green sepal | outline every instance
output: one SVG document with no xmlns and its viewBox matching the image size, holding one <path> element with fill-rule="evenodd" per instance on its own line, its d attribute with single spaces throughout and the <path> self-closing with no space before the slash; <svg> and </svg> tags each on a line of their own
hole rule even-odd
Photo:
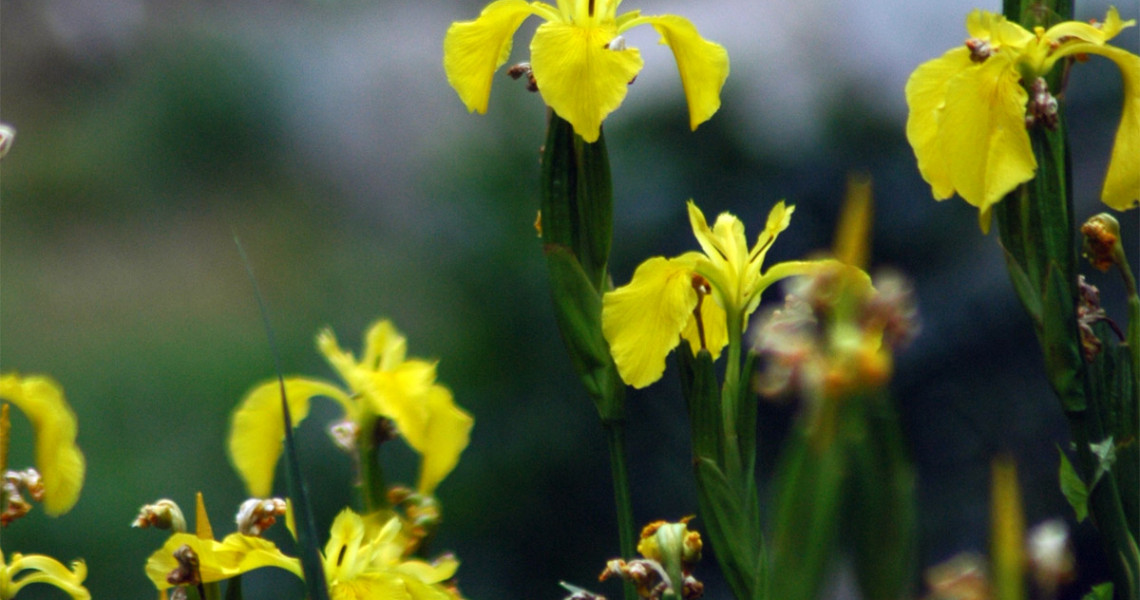
<svg viewBox="0 0 1140 600">
<path fill-rule="evenodd" d="M 612 183 L 607 152 L 603 135 L 594 143 L 585 143 L 568 122 L 551 111 L 546 142 L 542 153 L 541 186 L 541 230 L 544 244 L 565 246 L 576 257 L 593 288 L 598 294 L 605 290 L 607 283 L 606 267 L 612 242 L 613 216 L 613 202 Z"/>
<path fill-rule="evenodd" d="M 785 446 L 774 482 L 776 488 L 775 519 L 771 553 L 772 563 L 769 576 L 772 598 L 783 600 L 812 600 L 818 595 L 835 549 L 843 502 L 843 487 L 846 464 L 845 448 L 833 438 L 822 443 L 803 428 L 796 427 Z"/>
<path fill-rule="evenodd" d="M 1114 587 L 1112 582 L 1105 582 L 1100 584 L 1094 585 L 1088 593 L 1082 597 L 1082 600 L 1112 600 L 1114 593 Z"/>
<path fill-rule="evenodd" d="M 556 319 L 574 369 L 593 400 L 603 421 L 616 421 L 624 418 L 624 385 L 617 371 L 601 329 L 602 298 L 593 288 L 579 262 L 567 247 L 548 245 L 544 248 L 550 277 Z"/>
<path fill-rule="evenodd" d="M 1060 457 L 1059 478 L 1061 492 L 1073 509 L 1078 523 L 1083 522 L 1088 515 L 1088 488 L 1078 474 L 1064 452 L 1058 447 Z"/>
<path fill-rule="evenodd" d="M 865 398 L 865 430 L 855 432 L 859 437 L 850 436 L 850 479 L 843 530 L 848 533 L 857 578 L 863 598 L 867 600 L 893 600 L 912 596 L 909 588 L 915 572 L 917 513 L 915 494 L 915 476 L 904 442 L 899 421 L 885 393 L 878 393 Z M 849 398 L 844 401 L 850 404 L 863 403 L 864 398 Z M 854 422 L 854 418 L 846 417 L 845 422 Z"/>
<path fill-rule="evenodd" d="M 676 351 L 678 358 L 682 392 L 687 404 L 692 434 L 693 453 L 695 458 L 711 460 L 714 465 L 723 463 L 720 429 L 721 420 L 719 396 L 720 392 L 713 360 L 708 350 L 702 350 L 694 356 L 687 341 L 683 340 Z"/>
<path fill-rule="evenodd" d="M 1079 353 L 1079 342 L 1076 338 L 1076 313 L 1072 291 L 1070 285 L 1056 264 L 1050 264 L 1045 280 L 1043 303 L 1041 338 L 1047 375 L 1066 412 L 1077 412 L 1086 410 L 1087 404 L 1083 386 L 1078 378 L 1082 360 Z"/>
</svg>

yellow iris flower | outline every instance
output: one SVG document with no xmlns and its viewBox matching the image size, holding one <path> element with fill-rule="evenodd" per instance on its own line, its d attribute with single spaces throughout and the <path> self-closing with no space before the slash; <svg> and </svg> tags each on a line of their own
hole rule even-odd
<svg viewBox="0 0 1140 600">
<path fill-rule="evenodd" d="M 1105 43 L 1136 21 L 1122 21 L 1116 8 L 1110 8 L 1103 25 L 1069 21 L 1031 32 L 1001 16 L 977 9 L 967 17 L 968 43 L 920 66 L 910 77 L 905 89 L 909 110 L 906 135 L 915 152 L 921 174 L 932 187 L 934 197 L 940 201 L 956 193 L 980 210 L 979 219 L 983 231 L 988 231 L 992 206 L 1020 184 L 1032 179 L 1037 167 L 1026 128 L 1027 106 L 1031 95 L 1026 88 L 1051 71 L 1061 58 L 1097 54 L 1109 58 L 1121 69 L 1124 85 L 1124 107 L 1102 193 L 1103 202 L 1116 210 L 1127 210 L 1140 202 L 1140 57 Z"/>
<path fill-rule="evenodd" d="M 721 213 L 711 229 L 699 208 L 690 200 L 688 210 L 691 227 L 703 252 L 689 252 L 674 258 L 654 257 L 641 264 L 628 284 L 603 295 L 602 327 L 620 376 L 629 385 L 640 389 L 658 380 L 664 371 L 665 357 L 685 338 L 695 353 L 705 347 L 716 360 L 724 348 L 746 328 L 749 315 L 757 309 L 763 290 L 783 277 L 811 272 L 821 264 L 834 261 L 797 261 L 780 263 L 762 272 L 763 259 L 778 235 L 788 227 L 794 208 L 779 202 L 770 212 L 765 227 L 751 248 L 747 245 L 743 223 L 731 213 Z M 734 337 L 729 334 L 733 322 L 740 328 Z"/>
<path fill-rule="evenodd" d="M 368 598 L 390 598 L 394 600 L 451 600 L 456 597 L 441 583 L 453 576 L 458 567 L 456 559 L 446 558 L 433 564 L 415 560 L 404 560 L 405 547 L 399 519 L 394 517 L 382 525 L 374 518 L 363 518 L 347 508 L 335 518 L 324 553 L 324 570 L 332 600 L 362 600 Z M 166 576 L 181 566 L 173 554 L 183 546 L 189 546 L 198 557 L 200 581 L 205 584 L 222 581 L 262 567 L 280 568 L 304 578 L 299 559 L 284 555 L 271 541 L 234 532 L 220 542 L 188 533 L 176 533 L 149 558 L 146 567 L 147 575 L 159 590 L 171 588 Z"/>
<path fill-rule="evenodd" d="M 62 514 L 71 509 L 78 499 L 85 475 L 85 458 L 76 444 L 78 425 L 76 415 L 67 402 L 60 384 L 47 377 L 35 375 L 23 377 L 13 373 L 0 375 L 0 400 L 12 403 L 26 415 L 35 432 L 35 454 L 36 468 L 41 475 L 44 486 L 43 504 L 45 512 L 54 516 Z"/>
<path fill-rule="evenodd" d="M 351 353 L 341 349 L 330 329 L 323 331 L 317 337 L 318 348 L 348 386 L 348 391 L 321 380 L 302 377 L 287 377 L 285 384 L 292 419 L 295 426 L 307 416 L 311 399 L 317 396 L 331 398 L 342 406 L 346 419 L 360 427 L 367 427 L 378 415 L 391 419 L 409 445 L 421 455 L 418 491 L 429 495 L 454 467 L 468 443 L 473 418 L 456 405 L 449 390 L 436 382 L 435 362 L 406 358 L 406 340 L 389 321 L 383 320 L 373 324 L 367 331 L 363 356 L 358 362 Z M 271 493 L 275 466 L 282 451 L 284 428 L 278 383 L 274 381 L 259 385 L 248 393 L 234 413 L 229 440 L 229 451 L 235 467 L 245 482 L 252 497 L 267 497 Z"/>
<path fill-rule="evenodd" d="M 449 82 L 470 111 L 486 113 L 494 72 L 509 59 L 514 33 L 528 16 L 535 15 L 547 21 L 538 27 L 530 46 L 532 75 L 545 102 L 587 142 L 597 141 L 603 119 L 621 104 L 631 83 L 644 65 L 638 49 L 627 47 L 621 34 L 638 25 L 651 24 L 661 36 L 661 43 L 672 48 L 688 103 L 692 130 L 712 116 L 720 106 L 720 91 L 729 73 L 728 54 L 721 45 L 703 39 L 689 20 L 675 15 L 641 16 L 639 10 L 617 15 L 621 0 L 557 0 L 557 5 L 519 0 L 497 0 L 486 6 L 477 20 L 452 23 L 444 39 L 444 66 Z"/>
</svg>

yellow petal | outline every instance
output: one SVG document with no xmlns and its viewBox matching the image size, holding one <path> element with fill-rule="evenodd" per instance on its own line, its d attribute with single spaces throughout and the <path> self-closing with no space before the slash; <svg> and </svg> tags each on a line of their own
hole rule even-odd
<svg viewBox="0 0 1140 600">
<path fill-rule="evenodd" d="M 643 388 L 659 379 L 665 369 L 665 356 L 679 344 L 679 335 L 684 329 L 697 305 L 698 296 L 692 285 L 692 262 L 656 257 L 643 262 L 636 270 L 630 283 L 603 295 L 602 328 L 620 375 L 627 384 L 637 388 Z"/>
<path fill-rule="evenodd" d="M 1112 208 L 1122 211 L 1136 207 L 1140 199 L 1140 57 L 1118 48 L 1109 46 L 1086 49 L 1085 51 L 1102 55 L 1114 61 L 1121 70 L 1124 86 L 1124 99 L 1121 119 L 1116 135 L 1109 165 L 1102 191 L 1102 201 Z"/>
<path fill-rule="evenodd" d="M 626 95 L 628 86 L 644 65 L 639 50 L 632 48 L 609 50 L 608 45 L 617 35 L 616 26 L 602 26 L 584 27 L 562 22 L 547 22 L 539 26 L 531 44 L 531 63 L 535 79 L 544 101 L 561 117 L 572 124 L 576 133 L 589 143 L 598 141 L 602 120 L 620 105 Z"/>
<path fill-rule="evenodd" d="M 146 574 L 160 591 L 173 586 L 166 579 L 168 574 L 180 566 L 172 554 L 184 545 L 188 546 L 198 555 L 200 575 L 203 583 L 212 583 L 231 578 L 262 567 L 278 567 L 302 578 L 302 571 L 298 560 L 284 555 L 273 543 L 262 538 L 233 533 L 220 542 L 210 539 L 203 539 L 189 533 L 178 533 L 171 536 L 160 549 L 149 557 L 146 566 Z"/>
<path fill-rule="evenodd" d="M 1014 22 L 1009 21 L 1002 15 L 976 9 L 968 15 L 966 25 L 968 33 L 971 37 L 989 41 L 993 47 L 1010 46 L 1014 48 L 1023 48 L 1035 39 L 1036 35 Z"/>
<path fill-rule="evenodd" d="M 977 68 L 965 70 L 952 79 L 947 90 L 945 106 L 939 128 L 944 160 L 954 187 L 962 198 L 986 213 L 1007 193 L 1034 176 L 1036 165 L 1025 124 L 1025 108 L 1028 95 L 1019 82 L 1017 73 L 998 55 L 993 55 Z"/>
<path fill-rule="evenodd" d="M 24 377 L 14 374 L 0 375 L 0 399 L 9 401 L 21 410 L 27 417 L 35 432 L 35 461 L 44 485 L 44 511 L 50 515 L 57 516 L 70 510 L 77 501 L 83 484 L 85 471 L 85 458 L 76 443 L 78 425 L 76 415 L 67 402 L 61 386 L 49 377 L 35 375 Z"/>
<path fill-rule="evenodd" d="M 920 173 L 926 182 L 931 185 L 934 198 L 939 201 L 951 197 L 954 192 L 953 182 L 948 169 L 948 162 L 939 132 L 949 82 L 958 74 L 970 68 L 978 68 L 970 61 L 969 52 L 964 46 L 949 51 L 941 57 L 922 64 L 909 78 L 905 88 L 905 93 L 909 110 L 906 128 L 907 138 L 915 153 Z"/>
<path fill-rule="evenodd" d="M 264 498 L 271 494 L 275 468 L 283 447 L 284 427 L 280 388 L 276 380 L 258 386 L 249 392 L 241 402 L 233 415 L 228 443 L 229 454 L 235 468 L 245 483 L 251 496 Z M 320 381 L 296 377 L 285 379 L 285 385 L 292 422 L 295 428 L 307 416 L 311 399 L 315 396 L 326 396 L 348 406 L 352 401 L 339 388 Z"/>
<path fill-rule="evenodd" d="M 88 600 L 92 597 L 89 592 L 82 584 L 87 574 L 87 569 L 83 560 L 73 561 L 70 569 L 52 557 L 41 555 L 22 555 L 17 553 L 12 556 L 11 564 L 5 567 L 0 556 L 0 581 L 7 584 L 3 590 L 5 598 L 14 598 L 24 586 L 35 583 L 51 585 L 65 592 L 74 600 Z M 22 571 L 33 571 L 33 573 L 19 577 Z"/>
<path fill-rule="evenodd" d="M 457 22 L 452 24 L 445 35 L 443 63 L 448 81 L 455 90 L 470 112 L 486 113 L 494 73 L 509 57 L 514 33 L 525 19 L 535 11 L 525 0 L 496 0 L 487 6 L 475 21 Z"/>
<path fill-rule="evenodd" d="M 721 105 L 720 93 L 729 74 L 729 57 L 724 47 L 701 37 L 694 25 L 685 18 L 672 15 L 643 17 L 623 26 L 623 30 L 644 22 L 651 23 L 661 36 L 660 43 L 670 47 L 675 57 L 689 109 L 691 129 L 695 129 L 714 115 Z"/>
<path fill-rule="evenodd" d="M 369 327 L 365 336 L 365 344 L 364 355 L 361 360 L 361 365 L 366 368 L 374 370 L 391 370 L 403 362 L 406 356 L 407 340 L 395 327 L 389 320 L 381 320 Z"/>
<path fill-rule="evenodd" d="M 469 441 L 469 433 L 473 425 L 473 418 L 455 404 L 451 392 L 444 387 L 437 385 L 430 390 L 427 396 L 427 406 L 430 417 L 423 430 L 410 435 L 408 431 L 401 429 L 410 445 L 422 455 L 418 488 L 421 494 L 431 495 L 440 482 L 453 470 Z"/>
</svg>

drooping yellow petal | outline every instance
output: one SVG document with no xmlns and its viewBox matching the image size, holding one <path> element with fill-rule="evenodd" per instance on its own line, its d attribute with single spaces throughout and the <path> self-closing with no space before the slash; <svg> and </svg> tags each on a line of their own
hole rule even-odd
<svg viewBox="0 0 1140 600">
<path fill-rule="evenodd" d="M 228 442 L 229 455 L 235 467 L 252 497 L 267 498 L 271 493 L 276 464 L 282 450 L 284 427 L 280 388 L 278 382 L 272 381 L 256 387 L 247 394 L 233 414 Z M 351 401 L 343 391 L 333 385 L 317 380 L 295 377 L 285 378 L 285 392 L 288 399 L 291 419 L 295 428 L 307 416 L 311 399 L 316 396 L 324 396 L 337 401 L 344 406 L 351 406 Z"/>
<path fill-rule="evenodd" d="M 1111 158 L 1102 191 L 1102 201 L 1111 208 L 1122 211 L 1135 208 L 1140 200 L 1140 57 L 1118 48 L 1107 46 L 1086 49 L 1086 52 L 1102 55 L 1114 61 L 1120 69 L 1124 84 L 1124 99 L 1121 120 L 1116 133 Z"/>
<path fill-rule="evenodd" d="M 171 536 L 160 549 L 149 557 L 146 566 L 146 574 L 160 591 L 173 586 L 167 581 L 167 575 L 179 567 L 179 562 L 173 557 L 174 552 L 184 545 L 189 546 L 198 557 L 200 574 L 203 583 L 213 583 L 234 577 L 262 567 L 277 567 L 290 572 L 299 577 L 303 577 L 298 559 L 286 556 L 271 542 L 262 538 L 235 533 L 228 536 L 222 541 L 202 539 L 192 534 L 178 533 Z"/>
<path fill-rule="evenodd" d="M 676 61 L 689 109 L 690 125 L 693 130 L 713 116 L 721 105 L 720 93 L 729 74 L 729 57 L 724 47 L 701 37 L 696 28 L 690 21 L 682 17 L 671 15 L 642 17 L 623 25 L 622 31 L 643 22 L 651 24 L 661 36 L 660 43 L 670 46 Z"/>
<path fill-rule="evenodd" d="M 912 73 L 905 87 L 905 94 L 909 110 L 906 128 L 907 138 L 916 155 L 919 171 L 925 181 L 931 185 L 934 198 L 939 201 L 949 198 L 954 194 L 953 180 L 948 168 L 948 160 L 945 154 L 945 147 L 939 135 L 949 82 L 958 74 L 976 66 L 970 61 L 969 52 L 964 46 L 949 51 L 939 58 L 926 62 Z"/>
<path fill-rule="evenodd" d="M 51 585 L 65 592 L 74 600 L 90 600 L 91 596 L 88 590 L 82 585 L 87 575 L 87 569 L 84 560 L 73 561 L 70 569 L 52 557 L 41 555 L 22 555 L 18 553 L 12 555 L 11 563 L 6 565 L 0 554 L 0 598 L 14 598 L 23 587 L 36 583 Z M 32 573 L 20 575 L 27 570 Z"/>
<path fill-rule="evenodd" d="M 444 38 L 444 67 L 448 81 L 455 90 L 470 112 L 486 113 L 494 72 L 509 59 L 513 35 L 524 20 L 535 12 L 525 0 L 496 0 L 487 6 L 476 20 L 452 23 Z"/>
<path fill-rule="evenodd" d="M 603 298 L 602 321 L 603 334 L 608 343 L 618 371 L 624 382 L 636 388 L 643 388 L 659 379 L 665 369 L 665 358 L 679 343 L 679 336 L 692 316 L 698 300 L 692 281 L 693 274 L 692 261 L 654 257 L 641 264 L 636 270 L 630 283 L 605 294 Z"/>
<path fill-rule="evenodd" d="M 539 26 L 531 44 L 531 64 L 536 82 L 544 101 L 561 117 L 572 124 L 576 133 L 589 143 L 598 141 L 602 120 L 620 105 L 626 96 L 628 85 L 642 69 L 643 62 L 637 49 L 619 47 L 610 50 L 609 45 L 618 35 L 612 23 L 608 26 L 583 27 L 564 22 L 546 22 Z"/>
<path fill-rule="evenodd" d="M 1028 94 L 1020 84 L 1015 70 L 998 55 L 993 55 L 977 68 L 967 69 L 953 78 L 948 86 L 945 105 L 938 133 L 944 150 L 942 154 L 954 188 L 963 199 L 980 209 L 982 215 L 988 215 L 993 205 L 1018 185 L 1032 179 L 1037 167 L 1025 126 L 1025 110 Z M 983 231 L 988 229 L 987 219 L 981 223 Z"/>
<path fill-rule="evenodd" d="M 27 417 L 35 432 L 35 461 L 44 485 L 44 509 L 47 514 L 55 516 L 65 513 L 72 508 L 78 499 L 85 475 L 85 458 L 76 444 L 78 424 L 75 413 L 68 404 L 60 385 L 48 377 L 35 375 L 23 377 L 13 373 L 0 376 L 0 399 L 8 401 L 18 407 Z"/>
<path fill-rule="evenodd" d="M 410 445 L 421 454 L 421 463 L 418 490 L 421 494 L 430 495 L 438 485 L 454 468 L 461 454 L 468 444 L 470 431 L 473 425 L 473 418 L 455 404 L 451 392 L 445 387 L 436 385 L 428 392 L 426 400 L 430 417 L 423 430 L 412 435 L 401 429 Z"/>
</svg>

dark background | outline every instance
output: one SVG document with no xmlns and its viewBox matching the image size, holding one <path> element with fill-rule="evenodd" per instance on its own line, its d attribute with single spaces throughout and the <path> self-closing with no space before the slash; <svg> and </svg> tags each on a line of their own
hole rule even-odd
<svg viewBox="0 0 1140 600">
<path fill-rule="evenodd" d="M 446 522 L 432 548 L 459 554 L 461 587 L 469 598 L 559 598 L 562 579 L 617 597 L 618 586 L 593 582 L 617 547 L 605 442 L 593 409 L 573 376 L 554 324 L 534 221 L 544 110 L 540 100 L 499 72 L 487 116 L 468 115 L 443 76 L 440 44 L 450 21 L 475 18 L 482 2 L 299 1 L 275 2 L 2 0 L 2 119 L 19 131 L 14 148 L 1 164 L 0 369 L 51 375 L 62 383 L 80 420 L 79 442 L 88 458 L 87 480 L 77 508 L 56 520 L 37 512 L 3 531 L 3 551 L 86 558 L 95 598 L 154 598 L 142 566 L 164 535 L 128 527 L 139 505 L 167 496 L 192 511 L 194 492 L 204 491 L 218 535 L 225 534 L 244 492 L 223 451 L 229 413 L 247 389 L 273 375 L 273 363 L 251 288 L 232 238 L 240 235 L 265 296 L 287 373 L 335 378 L 312 343 L 320 326 L 332 326 L 344 346 L 358 350 L 363 329 L 377 317 L 390 317 L 409 338 L 410 355 L 440 359 L 439 376 L 476 420 L 470 447 L 438 492 Z M 1057 489 L 1057 445 L 1066 443 L 1067 426 L 1046 384 L 1033 332 L 1008 282 L 996 236 L 979 233 L 975 210 L 958 199 L 934 203 L 905 141 L 903 85 L 910 70 L 964 40 L 968 2 L 631 2 L 622 9 L 682 14 L 730 51 L 732 66 L 720 113 L 692 134 L 672 57 L 648 27 L 627 34 L 647 63 L 623 106 L 605 122 L 617 194 L 614 280 L 623 284 L 642 259 L 694 249 L 683 205 L 693 197 L 710 218 L 726 209 L 742 217 L 752 239 L 773 203 L 784 197 L 797 208 L 792 224 L 768 255 L 771 264 L 829 246 L 848 173 L 870 173 L 875 185 L 874 264 L 901 269 L 916 282 L 925 331 L 898 363 L 894 390 L 919 472 L 922 565 L 986 547 L 989 460 L 1000 451 L 1018 458 L 1028 524 L 1072 515 Z M 671 369 L 659 384 L 629 394 L 629 457 L 638 523 L 697 512 L 684 408 Z M 1068 95 L 1078 219 L 1105 209 L 1097 199 L 1119 114 L 1122 85 L 1114 64 L 1096 56 L 1074 70 Z M 338 416 L 332 402 L 319 402 L 299 433 L 320 527 L 352 500 L 350 462 L 329 443 L 323 427 Z M 1082 580 L 1067 590 L 1074 597 L 1105 577 L 1090 524 L 1075 529 Z M 793 407 L 762 406 L 762 471 L 769 472 Z M 1089 272 L 1113 318 L 1126 321 L 1119 278 Z M 288 574 L 261 572 L 249 578 L 246 597 L 276 597 L 261 585 L 301 591 Z M 12 465 L 31 463 L 30 427 L 16 412 Z M 395 479 L 413 480 L 414 457 L 396 444 L 386 453 Z M 699 571 L 711 599 L 729 597 L 710 555 Z M 1135 266 L 1137 212 L 1121 218 Z M 533 19 L 517 35 L 512 62 L 524 61 Z M 1077 18 L 1103 17 L 1106 5 L 1081 2 Z M 1114 41 L 1136 52 L 1136 28 Z M 837 597 L 853 593 L 842 576 L 830 588 Z M 63 597 L 37 585 L 28 597 Z M 1136 2 L 1125 2 L 1123 18 L 1137 18 Z"/>
</svg>

